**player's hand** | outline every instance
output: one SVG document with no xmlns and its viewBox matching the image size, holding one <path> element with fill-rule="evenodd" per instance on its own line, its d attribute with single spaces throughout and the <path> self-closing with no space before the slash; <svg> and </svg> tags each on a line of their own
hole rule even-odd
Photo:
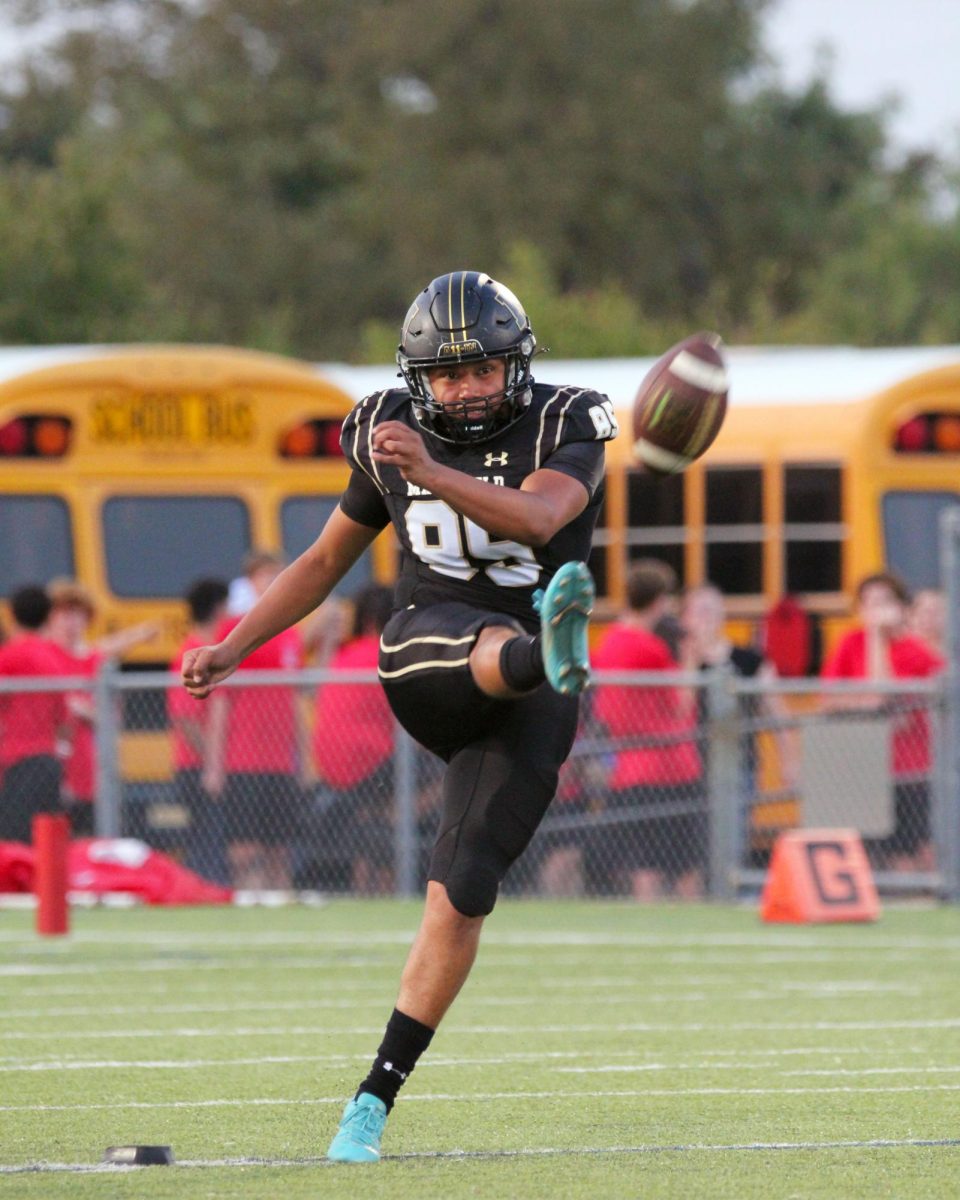
<svg viewBox="0 0 960 1200">
<path fill-rule="evenodd" d="M 376 427 L 373 436 L 373 457 L 375 461 L 397 467 L 405 480 L 426 486 L 429 474 L 437 466 L 427 450 L 423 439 L 419 433 L 399 421 L 386 421 Z"/>
<path fill-rule="evenodd" d="M 221 644 L 189 650 L 184 655 L 181 671 L 182 681 L 189 694 L 198 699 L 205 699 L 217 684 L 232 674 L 238 665 L 236 659 Z"/>
</svg>

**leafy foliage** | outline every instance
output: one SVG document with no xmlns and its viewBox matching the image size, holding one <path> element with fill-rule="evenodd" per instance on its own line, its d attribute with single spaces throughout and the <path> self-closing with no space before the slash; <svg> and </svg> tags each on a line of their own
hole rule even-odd
<svg viewBox="0 0 960 1200">
<path fill-rule="evenodd" d="M 889 165 L 883 112 L 844 113 L 821 78 L 794 94 L 759 75 L 758 21 L 767 0 L 464 0 L 324 0 L 20 0 L 24 19 L 55 18 L 60 34 L 0 85 L 0 339 L 10 342 L 141 339 L 211 340 L 270 348 L 319 359 L 392 356 L 399 320 L 413 294 L 435 274 L 468 265 L 502 276 L 523 298 L 543 342 L 564 356 L 649 353 L 697 326 L 718 327 L 732 340 L 851 340 L 870 342 L 960 339 L 955 289 L 958 185 L 935 164 Z M 882 293 L 882 304 L 862 304 L 862 291 Z"/>
</svg>

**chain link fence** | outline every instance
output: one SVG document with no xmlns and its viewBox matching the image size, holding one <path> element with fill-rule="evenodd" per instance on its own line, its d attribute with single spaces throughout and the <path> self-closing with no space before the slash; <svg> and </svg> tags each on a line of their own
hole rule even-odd
<svg viewBox="0 0 960 1200">
<path fill-rule="evenodd" d="M 960 789 L 957 785 L 958 692 L 953 672 L 931 681 L 847 682 L 814 680 L 765 683 L 719 669 L 698 674 L 607 674 L 598 676 L 582 705 L 581 727 L 554 802 L 532 843 L 505 880 L 504 893 L 518 895 L 732 899 L 759 889 L 776 834 L 793 827 L 851 827 L 861 831 L 880 888 L 960 899 Z M 211 880 L 246 889 L 408 896 L 421 890 L 439 814 L 442 765 L 397 728 L 373 672 L 239 672 L 202 703 L 189 698 L 172 675 L 105 668 L 91 680 L 0 681 L 0 692 L 16 703 L 44 688 L 84 699 L 93 734 L 59 746 L 64 792 L 78 832 L 141 838 Z M 71 780 L 90 779 L 90 795 L 74 795 Z"/>
</svg>

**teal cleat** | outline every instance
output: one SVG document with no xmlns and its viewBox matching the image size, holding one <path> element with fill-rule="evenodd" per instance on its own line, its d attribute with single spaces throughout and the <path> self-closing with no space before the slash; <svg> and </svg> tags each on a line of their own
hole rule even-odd
<svg viewBox="0 0 960 1200">
<path fill-rule="evenodd" d="M 379 1098 L 366 1091 L 347 1103 L 338 1131 L 330 1145 L 327 1156 L 329 1160 L 348 1163 L 360 1163 L 375 1162 L 380 1159 L 380 1144 L 388 1113 L 385 1103 Z"/>
<path fill-rule="evenodd" d="M 583 562 L 567 562 L 557 571 L 544 592 L 535 594 L 534 604 L 540 616 L 544 665 L 548 681 L 556 692 L 568 695 L 579 695 L 590 683 L 590 674 L 587 629 L 595 595 L 594 584 L 589 570 Z"/>
</svg>

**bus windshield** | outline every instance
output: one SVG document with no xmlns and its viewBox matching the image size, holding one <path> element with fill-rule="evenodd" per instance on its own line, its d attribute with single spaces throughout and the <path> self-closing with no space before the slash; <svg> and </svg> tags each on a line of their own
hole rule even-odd
<svg viewBox="0 0 960 1200">
<path fill-rule="evenodd" d="M 129 599 L 161 597 L 178 598 L 199 577 L 233 578 L 251 545 L 249 513 L 243 501 L 233 496 L 125 496 L 107 498 L 103 508 L 103 535 L 108 583 L 114 595 Z"/>
<path fill-rule="evenodd" d="M 73 541 L 68 506 L 62 498 L 48 495 L 16 495 L 0 494 L 0 594 L 8 595 L 20 587 L 31 584 L 45 584 L 57 576 L 71 577 L 74 573 Z"/>
<path fill-rule="evenodd" d="M 940 515 L 947 508 L 960 505 L 960 494 L 946 491 L 925 492 L 889 491 L 883 496 L 883 527 L 886 562 L 889 568 L 899 574 L 915 588 L 939 587 L 941 583 L 940 547 L 938 532 Z"/>
</svg>

